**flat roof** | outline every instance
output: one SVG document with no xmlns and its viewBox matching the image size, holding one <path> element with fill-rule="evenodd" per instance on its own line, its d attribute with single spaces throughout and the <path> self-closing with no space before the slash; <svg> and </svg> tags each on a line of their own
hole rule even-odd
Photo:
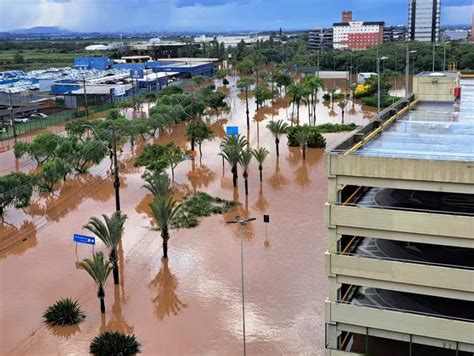
<svg viewBox="0 0 474 356">
<path fill-rule="evenodd" d="M 194 58 L 184 57 L 180 57 L 178 58 L 159 58 L 158 61 L 161 62 L 216 62 L 221 61 L 217 58 Z"/>
<path fill-rule="evenodd" d="M 474 161 L 474 80 L 461 80 L 462 91 L 460 103 L 430 102 L 422 102 L 397 120 L 392 125 L 376 138 L 367 142 L 364 147 L 351 154 L 365 156 L 435 159 L 447 160 Z"/>
</svg>

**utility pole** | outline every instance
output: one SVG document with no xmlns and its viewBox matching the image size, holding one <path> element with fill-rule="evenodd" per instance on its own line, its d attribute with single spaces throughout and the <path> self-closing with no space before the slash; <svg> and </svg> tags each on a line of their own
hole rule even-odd
<svg viewBox="0 0 474 356">
<path fill-rule="evenodd" d="M 86 112 L 86 117 L 88 121 L 89 119 L 89 114 L 88 105 L 86 89 L 86 83 L 85 76 L 83 76 L 83 85 L 84 97 L 84 101 Z"/>
<path fill-rule="evenodd" d="M 14 138 L 18 137 L 17 136 L 15 124 L 13 112 L 13 107 L 12 94 L 10 89 L 9 91 L 9 100 L 10 118 L 10 123 L 12 127 L 13 133 Z"/>
<path fill-rule="evenodd" d="M 112 139 L 114 167 L 114 183 L 115 195 L 116 207 L 116 211 L 120 211 L 121 210 L 120 203 L 120 191 L 119 193 L 120 187 L 119 172 L 117 156 L 116 135 L 116 128 L 115 126 L 111 126 L 112 134 Z"/>
<path fill-rule="evenodd" d="M 381 98 L 380 85 L 380 61 L 385 60 L 389 57 L 385 57 L 387 56 L 379 57 L 377 55 L 377 119 L 380 119 L 379 114 L 380 116 L 380 104 Z"/>
<path fill-rule="evenodd" d="M 435 50 L 436 46 L 435 41 L 433 41 L 432 54 L 432 72 L 436 71 L 435 70 L 435 56 L 436 48 Z"/>
<path fill-rule="evenodd" d="M 245 319 L 245 304 L 244 281 L 244 265 L 243 242 L 243 235 L 242 226 L 247 224 L 247 222 L 256 220 L 256 218 L 248 218 L 246 219 L 236 215 L 235 220 L 227 221 L 228 224 L 232 224 L 239 223 L 239 231 L 241 246 L 241 282 L 242 304 L 242 311 L 243 333 L 243 350 L 244 356 L 246 356 L 246 342 Z"/>
</svg>

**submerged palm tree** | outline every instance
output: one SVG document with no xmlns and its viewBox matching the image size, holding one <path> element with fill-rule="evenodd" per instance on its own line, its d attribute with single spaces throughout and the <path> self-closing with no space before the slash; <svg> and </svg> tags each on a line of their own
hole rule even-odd
<svg viewBox="0 0 474 356">
<path fill-rule="evenodd" d="M 258 164 L 259 173 L 260 177 L 260 182 L 262 182 L 263 178 L 263 163 L 268 155 L 270 153 L 269 152 L 266 148 L 262 147 L 253 150 L 252 153 L 256 160 L 257 160 Z"/>
<path fill-rule="evenodd" d="M 142 186 L 151 192 L 155 197 L 161 196 L 168 195 L 172 194 L 170 187 L 171 182 L 168 175 L 165 173 L 146 173 L 144 179 L 146 183 Z"/>
<path fill-rule="evenodd" d="M 339 108 L 341 109 L 342 119 L 341 123 L 344 124 L 344 116 L 346 107 L 348 103 L 346 99 L 343 100 L 339 102 L 338 103 Z"/>
<path fill-rule="evenodd" d="M 253 154 L 251 150 L 247 149 L 242 151 L 241 157 L 240 159 L 240 163 L 243 169 L 243 175 L 245 187 L 245 194 L 248 195 L 248 170 Z"/>
<path fill-rule="evenodd" d="M 233 184 L 234 188 L 237 187 L 238 171 L 237 167 L 241 159 L 242 153 L 244 149 L 248 144 L 247 140 L 244 136 L 238 135 L 233 135 L 229 136 L 226 136 L 222 141 L 220 145 L 221 151 L 219 154 L 221 156 L 232 166 L 231 171 L 233 175 Z"/>
<path fill-rule="evenodd" d="M 281 120 L 277 120 L 279 121 L 270 121 L 267 126 L 267 127 L 272 133 L 275 138 L 276 152 L 277 158 L 279 155 L 279 148 L 280 136 L 285 133 L 288 126 L 288 124 L 287 124 Z"/>
<path fill-rule="evenodd" d="M 98 297 L 100 301 L 100 305 L 101 313 L 105 313 L 105 295 L 104 286 L 106 282 L 109 275 L 113 268 L 110 262 L 104 260 L 104 256 L 102 252 L 98 252 L 93 255 L 93 259 L 85 259 L 81 262 L 79 264 L 83 269 L 87 271 L 97 285 L 98 289 L 97 297 Z"/>
<path fill-rule="evenodd" d="M 163 246 L 163 258 L 168 259 L 168 242 L 170 238 L 169 229 L 174 217 L 181 207 L 181 204 L 174 200 L 171 195 L 155 197 L 150 205 L 151 211 L 156 223 L 159 228 L 161 232 L 161 236 L 163 241 L 162 248 Z"/>
<path fill-rule="evenodd" d="M 119 211 L 115 211 L 110 217 L 104 214 L 102 216 L 105 222 L 105 223 L 98 218 L 94 217 L 90 218 L 88 223 L 83 227 L 97 236 L 106 246 L 110 252 L 109 259 L 113 267 L 114 284 L 119 284 L 118 254 L 117 251 L 123 234 L 124 228 L 123 226 L 127 218 L 127 216 Z"/>
<path fill-rule="evenodd" d="M 310 131 L 309 130 L 309 126 L 305 125 L 301 126 L 297 132 L 296 136 L 302 150 L 303 160 L 307 159 L 306 158 L 306 153 L 307 143 L 309 136 Z"/>
</svg>

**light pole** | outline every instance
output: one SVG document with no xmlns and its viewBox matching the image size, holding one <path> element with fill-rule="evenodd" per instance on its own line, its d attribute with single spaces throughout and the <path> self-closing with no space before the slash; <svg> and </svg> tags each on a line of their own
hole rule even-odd
<svg viewBox="0 0 474 356">
<path fill-rule="evenodd" d="M 446 71 L 446 47 L 449 43 L 450 45 L 450 41 L 448 41 L 443 43 L 444 50 L 443 51 L 443 72 Z"/>
<path fill-rule="evenodd" d="M 117 212 L 121 210 L 120 203 L 120 187 L 119 172 L 117 155 L 116 136 L 116 126 L 111 126 L 110 128 L 112 132 L 112 150 L 102 141 L 97 133 L 94 128 L 90 125 L 85 124 L 81 126 L 91 130 L 94 134 L 99 142 L 113 155 L 114 171 L 114 181 L 113 185 L 115 190 L 115 196 L 116 210 Z"/>
<path fill-rule="evenodd" d="M 242 311 L 243 333 L 243 346 L 244 356 L 246 356 L 246 342 L 245 319 L 245 305 L 244 282 L 244 270 L 243 239 L 243 235 L 242 226 L 247 224 L 247 222 L 256 220 L 256 218 L 249 218 L 245 219 L 237 215 L 233 220 L 227 222 L 228 224 L 232 224 L 239 223 L 239 231 L 241 246 L 241 282 L 242 304 Z"/>
<path fill-rule="evenodd" d="M 407 43 L 406 52 L 406 61 L 405 80 L 405 96 L 408 96 L 409 90 L 409 76 L 410 58 L 410 54 L 416 53 L 416 50 L 409 50 L 408 44 Z"/>
<path fill-rule="evenodd" d="M 380 61 L 382 61 L 388 59 L 388 57 L 384 56 L 382 57 L 377 57 L 377 115 L 379 116 L 380 114 L 380 98 L 381 94 L 380 91 Z M 379 117 L 377 118 L 379 119 Z"/>
</svg>

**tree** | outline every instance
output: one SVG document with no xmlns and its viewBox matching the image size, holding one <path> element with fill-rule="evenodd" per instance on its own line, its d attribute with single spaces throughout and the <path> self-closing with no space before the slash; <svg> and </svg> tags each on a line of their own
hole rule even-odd
<svg viewBox="0 0 474 356">
<path fill-rule="evenodd" d="M 281 120 L 277 120 L 279 121 L 270 121 L 267 126 L 267 127 L 271 132 L 275 138 L 276 152 L 277 158 L 279 155 L 279 148 L 280 136 L 285 133 L 288 126 L 286 123 Z"/>
<path fill-rule="evenodd" d="M 237 167 L 241 159 L 242 152 L 248 144 L 248 142 L 245 137 L 240 135 L 234 136 L 236 135 L 227 136 L 223 139 L 220 145 L 221 152 L 218 154 L 221 156 L 232 166 L 231 171 L 233 175 L 233 185 L 235 189 L 237 187 L 238 171 Z"/>
<path fill-rule="evenodd" d="M 105 295 L 104 286 L 106 282 L 109 275 L 113 268 L 110 262 L 104 260 L 104 256 L 102 252 L 97 252 L 93 255 L 93 259 L 85 259 L 78 264 L 89 274 L 96 284 L 98 288 L 97 296 L 100 301 L 100 307 L 101 313 L 105 313 Z"/>
<path fill-rule="evenodd" d="M 303 98 L 306 94 L 306 91 L 303 85 L 298 83 L 293 83 L 295 84 L 290 85 L 288 89 L 288 93 L 290 97 L 293 104 L 293 110 L 295 105 L 296 105 L 297 113 L 297 123 L 299 126 L 299 110 L 300 104 Z"/>
<path fill-rule="evenodd" d="M 255 96 L 256 102 L 258 106 L 262 106 L 265 102 L 265 101 L 273 99 L 273 95 L 272 91 L 265 86 L 261 85 L 256 87 L 255 92 Z"/>
<path fill-rule="evenodd" d="M 253 78 L 249 76 L 244 76 L 246 77 L 243 77 L 237 81 L 237 87 L 241 89 L 245 90 L 246 109 L 247 125 L 247 129 L 251 128 L 250 127 L 249 107 L 248 100 L 248 92 L 250 88 L 255 82 L 254 78 Z"/>
<path fill-rule="evenodd" d="M 28 206 L 32 196 L 35 183 L 36 180 L 34 176 L 29 175 L 19 172 L 13 172 L 4 176 L 0 176 L 0 215 L 3 219 L 4 210 L 9 206 L 13 206 L 16 208 L 22 208 Z"/>
<path fill-rule="evenodd" d="M 222 80 L 222 82 L 224 86 L 227 85 L 228 83 L 228 81 L 227 80 L 227 84 L 225 84 L 224 83 L 224 79 L 225 81 L 228 74 L 229 74 L 227 69 L 222 69 L 218 71 L 216 75 L 217 79 Z"/>
<path fill-rule="evenodd" d="M 305 124 L 297 131 L 296 136 L 302 150 L 303 160 L 307 159 L 306 158 L 306 152 L 308 140 L 310 133 L 309 126 Z"/>
<path fill-rule="evenodd" d="M 194 83 L 199 87 L 206 81 L 207 81 L 207 78 L 204 76 L 200 75 L 196 75 L 190 80 Z"/>
<path fill-rule="evenodd" d="M 170 226 L 172 223 L 173 219 L 181 208 L 181 204 L 177 203 L 173 198 L 173 194 L 169 185 L 169 177 L 163 174 L 154 176 L 154 182 L 149 178 L 145 178 L 148 184 L 144 186 L 152 192 L 160 193 L 154 196 L 153 200 L 150 204 L 151 211 L 158 228 L 160 229 L 163 242 L 162 246 L 163 248 L 163 258 L 168 259 L 168 242 L 170 238 L 169 232 Z M 153 191 L 147 186 L 154 187 Z"/>
<path fill-rule="evenodd" d="M 344 116 L 346 107 L 348 103 L 346 99 L 343 100 L 338 102 L 338 105 L 341 110 L 342 119 L 341 124 L 344 124 Z"/>
<path fill-rule="evenodd" d="M 266 148 L 262 147 L 253 150 L 252 153 L 255 159 L 257 160 L 258 164 L 259 174 L 260 178 L 260 182 L 262 182 L 263 178 L 263 164 L 265 160 L 269 153 L 269 152 Z"/>
<path fill-rule="evenodd" d="M 40 189 L 47 192 L 52 192 L 55 184 L 61 181 L 65 175 L 68 175 L 69 171 L 63 160 L 57 159 L 55 160 L 46 162 L 41 166 L 41 171 L 37 177 L 37 183 Z"/>
<path fill-rule="evenodd" d="M 79 144 L 75 152 L 73 165 L 77 172 L 82 173 L 87 173 L 88 167 L 93 164 L 99 164 L 106 155 L 108 151 L 106 147 L 99 141 L 95 139 L 89 139 L 91 140 L 86 140 L 83 144 Z"/>
<path fill-rule="evenodd" d="M 254 72 L 255 64 L 255 63 L 251 58 L 247 57 L 241 61 L 237 63 L 236 67 L 239 72 L 243 74 L 248 75 L 252 74 Z"/>
<path fill-rule="evenodd" d="M 226 78 L 225 77 L 222 81 L 224 87 L 228 85 L 229 85 L 229 80 Z"/>
<path fill-rule="evenodd" d="M 292 84 L 293 81 L 290 75 L 284 72 L 280 71 L 273 74 L 273 80 L 277 85 L 279 89 L 281 96 L 281 88 L 284 87 L 285 87 L 285 91 L 287 87 Z"/>
<path fill-rule="evenodd" d="M 175 147 L 170 148 L 168 154 L 164 156 L 164 159 L 168 162 L 168 166 L 170 167 L 172 175 L 172 181 L 174 181 L 174 171 L 178 164 L 185 160 L 186 156 L 186 151 L 181 148 L 177 146 L 173 146 Z"/>
<path fill-rule="evenodd" d="M 227 106 L 226 102 L 224 101 L 226 97 L 226 95 L 220 92 L 210 91 L 206 96 L 206 102 L 208 106 L 212 108 L 216 111 L 216 115 L 219 116 L 219 108 L 226 108 Z"/>
<path fill-rule="evenodd" d="M 82 227 L 88 230 L 97 236 L 106 246 L 109 250 L 109 260 L 113 267 L 114 284 L 119 285 L 118 252 L 118 247 L 121 241 L 124 229 L 124 224 L 127 218 L 127 215 L 123 214 L 119 211 L 115 211 L 110 217 L 104 214 L 102 215 L 104 222 L 102 222 L 99 218 L 91 217 L 88 223 Z"/>
<path fill-rule="evenodd" d="M 55 158 L 56 156 L 56 149 L 59 144 L 64 138 L 58 135 L 51 133 L 40 133 L 35 137 L 31 143 L 17 142 L 14 147 L 14 151 L 15 157 L 19 159 L 25 155 L 27 155 L 31 157 L 37 161 L 38 165 L 41 165 L 50 159 Z"/>
<path fill-rule="evenodd" d="M 92 355 L 99 356 L 133 356 L 140 352 L 141 344 L 137 340 L 135 335 L 126 335 L 122 333 L 118 332 L 113 332 L 107 331 L 94 338 L 90 345 L 89 351 Z"/>
<path fill-rule="evenodd" d="M 19 53 L 15 53 L 13 57 L 13 63 L 16 64 L 21 64 L 25 63 L 25 60 L 23 56 Z"/>
<path fill-rule="evenodd" d="M 324 83 L 320 77 L 312 74 L 306 77 L 306 79 L 305 84 L 311 96 L 312 111 L 313 117 L 313 125 L 316 125 L 316 107 L 317 101 L 318 91 L 324 87 Z"/>
<path fill-rule="evenodd" d="M 209 127 L 203 122 L 198 120 L 194 120 L 187 127 L 186 135 L 188 139 L 191 139 L 191 135 L 195 134 L 194 136 L 199 148 L 200 157 L 202 157 L 202 143 L 207 140 L 213 140 L 214 136 L 213 130 Z M 191 128 L 191 124 L 195 126 Z"/>
<path fill-rule="evenodd" d="M 240 158 L 240 162 L 239 162 L 242 167 L 243 171 L 244 184 L 245 188 L 245 194 L 248 195 L 248 170 L 251 160 L 253 156 L 252 152 L 253 151 L 248 148 L 246 150 L 242 150 L 241 156 Z"/>
<path fill-rule="evenodd" d="M 147 144 L 141 153 L 137 157 L 135 160 L 135 166 L 145 166 L 149 170 L 153 172 L 159 173 L 170 167 L 173 173 L 177 165 L 185 159 L 186 151 L 179 147 L 175 146 L 174 142 L 169 142 L 163 145 L 155 144 Z"/>
</svg>

